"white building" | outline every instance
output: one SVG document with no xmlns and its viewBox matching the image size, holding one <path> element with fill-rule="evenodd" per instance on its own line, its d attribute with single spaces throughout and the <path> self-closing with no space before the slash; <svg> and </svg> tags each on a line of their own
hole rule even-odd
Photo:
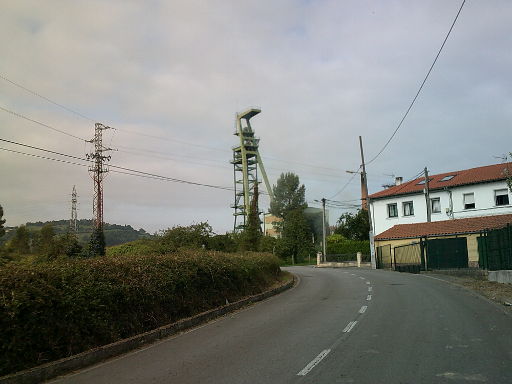
<svg viewBox="0 0 512 384">
<path fill-rule="evenodd" d="M 507 214 L 512 214 L 512 197 L 506 181 L 508 175 L 512 175 L 512 163 L 505 163 L 434 175 L 429 175 L 429 183 L 431 215 L 431 221 L 438 221 L 463 218 Z M 405 183 L 401 183 L 401 178 L 397 178 L 396 185 L 369 196 L 370 202 L 370 209 L 374 226 L 374 234 L 377 235 L 398 224 L 406 224 L 427 222 L 427 200 L 424 192 L 426 180 L 422 177 Z"/>
</svg>

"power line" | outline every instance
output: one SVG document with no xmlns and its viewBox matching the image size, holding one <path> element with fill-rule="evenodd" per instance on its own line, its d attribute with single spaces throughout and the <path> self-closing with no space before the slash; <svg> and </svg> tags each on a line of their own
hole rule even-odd
<svg viewBox="0 0 512 384">
<path fill-rule="evenodd" d="M 345 190 L 352 181 L 357 173 L 358 175 L 359 173 L 360 168 L 361 170 L 361 165 L 356 172 L 354 172 L 350 178 L 344 186 L 337 192 L 332 196 L 329 199 L 329 200 L 332 199 Z"/>
<path fill-rule="evenodd" d="M 158 178 L 167 181 L 192 185 L 201 186 L 218 189 L 233 191 L 233 188 L 214 185 L 197 182 L 175 178 L 133 169 L 115 165 L 109 165 L 109 168 L 116 168 L 112 172 L 122 173 L 126 174 L 128 172 L 138 176 L 141 175 L 152 178 Z M 38 158 L 76 165 L 87 166 L 90 162 L 86 159 L 71 155 L 49 150 L 31 145 L 25 144 L 3 139 L 0 138 L 0 140 L 8 143 L 17 145 L 62 156 L 72 158 L 78 160 L 87 162 L 87 164 L 83 164 L 60 159 L 51 158 L 43 156 L 12 150 L 4 148 L 0 148 L 2 150 L 15 153 Z M 120 170 L 122 171 L 115 171 Z"/>
<path fill-rule="evenodd" d="M 99 121 L 90 117 L 41 94 L 23 85 L 8 78 L 3 74 L 0 73 L 0 79 L 1 79 L 31 94 L 82 118 L 94 122 Z M 228 150 L 215 147 L 207 146 L 186 141 L 171 138 L 157 135 L 153 135 L 124 128 L 111 128 L 124 132 L 155 139 L 179 143 L 183 145 L 192 146 L 209 150 L 220 151 L 226 153 Z M 13 115 L 35 123 L 63 134 L 85 141 L 86 140 L 62 130 L 56 128 L 49 125 L 27 117 L 19 113 L 0 107 L 3 110 Z M 340 172 L 340 170 L 333 168 L 316 165 L 300 162 L 290 160 L 286 160 L 273 157 L 265 157 L 262 159 L 267 159 L 282 162 L 301 165 L 314 168 Z"/>
<path fill-rule="evenodd" d="M 68 132 L 61 130 L 49 125 L 28 117 L 21 114 L 0 106 L 0 110 L 1 110 L 19 118 L 24 119 L 26 120 L 47 128 L 68 136 L 78 139 L 82 141 L 86 141 L 86 139 L 77 136 Z"/>
<path fill-rule="evenodd" d="M 45 100 L 46 101 L 67 111 L 85 119 L 93 122 L 97 122 L 95 120 L 83 114 L 63 105 L 57 102 L 42 95 L 41 94 L 26 87 L 9 79 L 4 75 L 0 73 L 0 79 L 1 79 L 33 95 Z"/>
<path fill-rule="evenodd" d="M 417 92 L 398 125 L 391 136 L 384 145 L 381 149 L 370 161 L 366 162 L 366 164 L 369 164 L 376 160 L 380 155 L 386 148 L 392 140 L 398 131 L 401 127 L 404 121 L 408 115 L 419 95 L 423 88 L 435 65 L 447 41 L 462 10 L 466 0 L 463 0 L 461 5 L 441 46 L 436 56 L 420 86 Z"/>
</svg>

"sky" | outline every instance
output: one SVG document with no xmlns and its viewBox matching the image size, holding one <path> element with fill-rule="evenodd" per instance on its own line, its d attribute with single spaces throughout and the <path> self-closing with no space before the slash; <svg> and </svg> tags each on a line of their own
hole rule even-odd
<svg viewBox="0 0 512 384">
<path fill-rule="evenodd" d="M 354 204 L 360 197 L 360 180 L 345 171 L 356 171 L 361 164 L 358 137 L 362 135 L 366 160 L 372 159 L 391 136 L 423 80 L 462 2 L 458 0 L 406 1 L 318 0 L 232 1 L 228 0 L 146 1 L 114 0 L 107 1 L 3 0 L 0 18 L 0 138 L 80 157 L 92 150 L 84 140 L 93 138 L 95 121 L 116 129 L 104 131 L 104 143 L 113 149 L 110 164 L 181 179 L 233 188 L 232 147 L 238 144 L 234 134 L 236 113 L 257 106 L 262 112 L 251 120 L 272 185 L 282 172 L 295 172 L 306 187 L 306 198 L 311 207 L 322 197 Z M 384 152 L 367 166 L 369 190 L 375 193 L 401 175 L 406 181 L 427 167 L 431 175 L 497 163 L 512 150 L 510 123 L 512 116 L 512 2 L 504 0 L 468 0 L 423 90 L 404 123 Z M 153 232 L 177 225 L 208 221 L 217 233 L 229 232 L 233 225 L 233 192 L 143 178 L 110 172 L 104 182 L 104 218 L 108 223 L 127 224 Z M 30 222 L 70 218 L 72 187 L 76 185 L 79 205 L 78 218 L 92 218 L 93 184 L 86 167 L 56 162 L 0 150 L 0 200 L 8 227 Z M 0 141 L 0 148 L 63 159 L 57 156 Z M 19 114 L 77 137 L 69 136 L 23 118 Z M 343 210 L 329 209 L 331 225 Z M 263 196 L 259 206 L 268 209 L 268 197 Z M 13 85 L 9 80 L 31 91 Z"/>
</svg>

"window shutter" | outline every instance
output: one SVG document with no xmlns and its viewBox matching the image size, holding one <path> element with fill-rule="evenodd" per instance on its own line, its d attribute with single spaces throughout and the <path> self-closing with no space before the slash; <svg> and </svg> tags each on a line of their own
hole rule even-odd
<svg viewBox="0 0 512 384">
<path fill-rule="evenodd" d="M 474 198 L 474 194 L 472 193 L 470 194 L 465 194 L 464 197 L 464 204 L 474 204 L 475 202 Z"/>
</svg>

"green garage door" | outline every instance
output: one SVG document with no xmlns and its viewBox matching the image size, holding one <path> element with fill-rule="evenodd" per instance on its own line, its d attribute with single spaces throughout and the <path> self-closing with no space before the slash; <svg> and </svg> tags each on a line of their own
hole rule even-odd
<svg viewBox="0 0 512 384">
<path fill-rule="evenodd" d="M 440 269 L 463 268 L 468 268 L 468 262 L 467 239 L 464 237 L 459 238 L 437 239 L 427 240 L 427 257 L 428 269 Z"/>
</svg>

